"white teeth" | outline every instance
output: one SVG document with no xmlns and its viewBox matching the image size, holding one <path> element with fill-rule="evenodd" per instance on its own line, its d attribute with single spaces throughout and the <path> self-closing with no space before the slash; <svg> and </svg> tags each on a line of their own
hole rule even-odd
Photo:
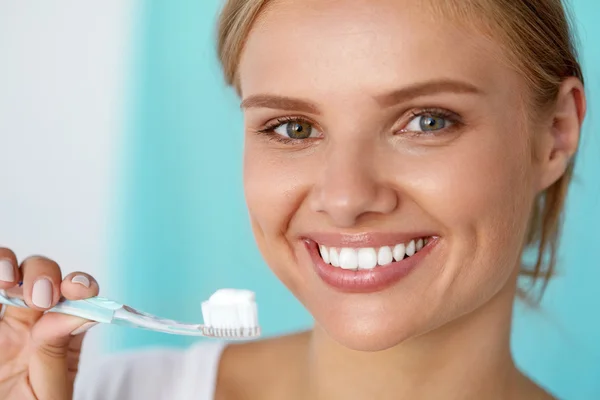
<svg viewBox="0 0 600 400">
<path fill-rule="evenodd" d="M 395 261 L 400 261 L 404 258 L 405 252 L 405 245 L 403 244 L 399 244 L 395 246 L 393 250 L 393 257 Z"/>
<path fill-rule="evenodd" d="M 391 248 L 387 246 L 385 246 L 380 248 L 377 257 L 377 262 L 378 264 L 383 266 L 384 265 L 390 264 L 393 260 L 393 256 Z"/>
<path fill-rule="evenodd" d="M 373 269 L 377 265 L 378 261 L 377 253 L 374 248 L 362 248 L 358 250 L 358 269 Z"/>
<path fill-rule="evenodd" d="M 416 248 L 415 241 L 413 240 L 411 240 L 409 244 L 406 247 L 406 255 L 410 257 L 411 256 L 415 254 Z"/>
<path fill-rule="evenodd" d="M 405 257 L 410 257 L 424 248 L 431 239 L 429 238 L 419 238 L 410 241 L 407 245 L 401 243 L 394 246 L 383 246 L 379 248 L 344 248 L 338 249 L 334 247 L 329 248 L 324 245 L 318 245 L 318 250 L 324 262 L 333 266 L 349 270 L 366 269 L 372 269 L 378 266 L 384 266 L 396 261 L 402 261 Z"/>
<path fill-rule="evenodd" d="M 424 243 L 423 239 L 418 239 L 418 241 L 416 243 L 416 250 L 417 252 L 421 250 L 423 248 L 424 244 Z"/>
<path fill-rule="evenodd" d="M 342 248 L 340 252 L 339 260 L 341 269 L 356 270 L 358 267 L 358 261 L 357 250 L 350 248 Z"/>
<path fill-rule="evenodd" d="M 322 245 L 320 245 L 319 247 L 321 258 L 326 262 L 324 263 L 329 263 L 329 251 L 326 246 Z"/>
<path fill-rule="evenodd" d="M 340 267 L 340 263 L 339 261 L 337 249 L 332 247 L 330 250 L 329 257 L 331 265 L 335 267 Z"/>
</svg>

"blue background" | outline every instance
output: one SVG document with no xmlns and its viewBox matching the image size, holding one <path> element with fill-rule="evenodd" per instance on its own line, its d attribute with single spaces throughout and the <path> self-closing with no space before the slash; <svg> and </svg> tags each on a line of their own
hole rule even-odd
<svg viewBox="0 0 600 400">
<path fill-rule="evenodd" d="M 249 288 L 257 292 L 262 326 L 266 335 L 279 334 L 310 326 L 310 316 L 269 271 L 255 247 L 248 221 L 242 190 L 242 118 L 234 92 L 225 88 L 216 58 L 215 41 L 215 20 L 221 1 L 195 0 L 163 1 L 145 0 L 137 27 L 137 53 L 131 89 L 130 108 L 122 196 L 118 220 L 122 228 L 114 240 L 115 271 L 111 282 L 119 287 L 120 296 L 126 303 L 159 315 L 191 322 L 201 320 L 200 303 L 219 287 Z M 533 377 L 560 397 L 570 399 L 600 399 L 600 267 L 596 252 L 600 245 L 597 229 L 600 224 L 600 109 L 600 45 L 600 4 L 595 0 L 573 1 L 576 24 L 582 44 L 581 57 L 587 81 L 589 108 L 576 172 L 577 178 L 570 195 L 558 277 L 550 284 L 541 308 L 533 311 L 517 304 L 513 343 L 517 362 Z M 110 332 L 108 347 L 115 350 L 153 345 L 183 346 L 192 343 L 189 338 L 116 328 Z"/>
</svg>

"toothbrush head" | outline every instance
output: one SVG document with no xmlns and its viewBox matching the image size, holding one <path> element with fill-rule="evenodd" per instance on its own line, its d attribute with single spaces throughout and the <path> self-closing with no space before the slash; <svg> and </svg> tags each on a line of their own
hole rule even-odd
<svg viewBox="0 0 600 400">
<path fill-rule="evenodd" d="M 216 292 L 206 301 L 202 303 L 202 311 L 204 322 L 204 326 L 203 331 L 206 336 L 233 339 L 239 339 L 252 338 L 260 336 L 260 328 L 258 324 L 258 315 L 256 301 L 253 291 L 232 289 L 221 289 Z"/>
</svg>

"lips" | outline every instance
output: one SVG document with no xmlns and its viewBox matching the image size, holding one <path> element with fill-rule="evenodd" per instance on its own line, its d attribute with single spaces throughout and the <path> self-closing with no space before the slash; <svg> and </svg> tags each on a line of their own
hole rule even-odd
<svg viewBox="0 0 600 400">
<path fill-rule="evenodd" d="M 305 246 L 310 256 L 316 273 L 324 283 L 337 290 L 344 292 L 366 293 L 380 291 L 393 285 L 405 277 L 419 265 L 422 261 L 435 247 L 439 241 L 439 237 L 426 234 L 416 234 L 409 237 L 415 238 L 410 240 L 408 236 L 383 238 L 383 244 L 388 241 L 389 245 L 377 246 L 378 243 L 382 243 L 382 239 L 369 235 L 336 237 L 332 235 L 313 235 L 309 238 L 304 239 Z M 364 254 L 369 246 L 380 249 L 387 247 L 393 249 L 399 246 L 392 244 L 406 242 L 405 248 L 410 246 L 411 242 L 416 243 L 421 239 L 423 247 L 416 251 L 410 250 L 403 258 L 396 255 L 393 259 L 380 265 L 373 266 L 371 262 L 368 269 L 353 268 L 352 260 L 347 264 L 348 268 L 331 265 L 331 260 L 325 261 L 320 253 L 325 249 L 339 249 L 339 254 L 349 254 L 348 258 L 352 259 L 351 253 Z M 324 243 L 330 244 L 334 243 L 340 247 L 328 246 Z"/>
</svg>

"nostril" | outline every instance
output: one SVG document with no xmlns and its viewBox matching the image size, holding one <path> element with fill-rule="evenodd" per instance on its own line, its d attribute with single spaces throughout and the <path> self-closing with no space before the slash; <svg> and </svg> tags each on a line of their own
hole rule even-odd
<svg viewBox="0 0 600 400">
<path fill-rule="evenodd" d="M 334 225 L 342 227 L 350 227 L 356 225 L 358 219 L 365 214 L 388 214 L 395 210 L 399 203 L 397 193 L 373 168 L 369 168 L 370 163 L 361 163 L 359 159 L 364 159 L 364 151 L 353 147 L 352 149 L 344 148 L 343 151 L 339 149 L 327 159 L 319 177 L 309 194 L 312 211 L 329 215 Z"/>
<path fill-rule="evenodd" d="M 320 213 L 327 214 L 330 218 L 335 226 L 344 227 L 350 227 L 356 225 L 358 219 L 367 214 L 388 214 L 394 211 L 397 207 L 399 203 L 398 197 L 395 191 L 391 188 L 380 186 L 371 191 L 334 191 L 330 188 L 321 191 L 315 195 L 311 202 L 313 211 Z"/>
<path fill-rule="evenodd" d="M 386 186 L 380 186 L 377 197 L 377 202 L 373 208 L 375 209 L 372 211 L 381 214 L 388 214 L 396 210 L 399 204 L 399 194 L 394 188 Z"/>
</svg>

